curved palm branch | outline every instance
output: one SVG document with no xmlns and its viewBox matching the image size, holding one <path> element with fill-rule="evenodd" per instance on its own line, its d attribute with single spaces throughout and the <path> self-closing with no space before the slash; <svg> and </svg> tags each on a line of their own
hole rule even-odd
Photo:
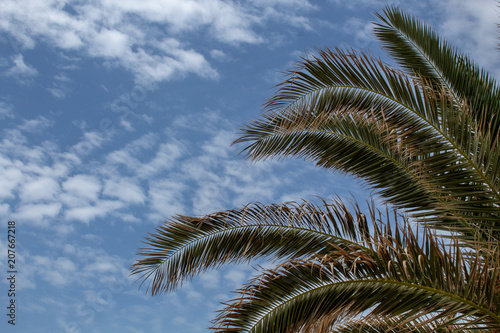
<svg viewBox="0 0 500 333">
<path fill-rule="evenodd" d="M 383 15 L 377 14 L 383 23 L 376 23 L 375 34 L 379 39 L 383 47 L 396 62 L 411 74 L 422 75 L 432 82 L 435 87 L 445 86 L 448 91 L 459 99 L 468 104 L 468 112 L 476 126 L 468 132 L 476 134 L 471 141 L 470 157 L 488 179 L 493 188 L 499 189 L 499 163 L 500 155 L 498 135 L 500 128 L 500 86 L 487 72 L 480 68 L 464 54 L 452 47 L 445 41 L 440 40 L 439 36 L 428 26 L 422 22 L 394 7 L 389 7 L 384 10 Z M 460 136 L 454 138 L 459 141 Z"/>
<path fill-rule="evenodd" d="M 138 254 L 143 257 L 132 266 L 132 274 L 141 274 L 140 279 L 150 281 L 148 288 L 154 294 L 171 291 L 184 281 L 208 269 L 212 269 L 227 263 L 239 263 L 264 256 L 276 260 L 288 260 L 293 258 L 308 257 L 316 253 L 324 254 L 329 253 L 333 246 L 343 248 L 350 246 L 364 248 L 358 242 L 369 232 L 368 226 L 363 223 L 364 215 L 357 209 L 354 217 L 344 204 L 339 201 L 329 204 L 324 202 L 322 206 L 307 202 L 265 206 L 258 204 L 251 204 L 243 208 L 215 213 L 199 218 L 179 216 L 167 221 L 145 240 L 149 247 L 140 249 Z"/>
<path fill-rule="evenodd" d="M 468 102 L 478 123 L 482 124 L 481 129 L 486 130 L 491 129 L 492 133 L 496 133 L 500 128 L 500 116 L 497 111 L 500 107 L 500 88 L 495 80 L 485 71 L 480 68 L 464 54 L 459 52 L 445 41 L 441 40 L 437 34 L 428 26 L 424 23 L 394 7 L 387 7 L 382 14 L 376 14 L 383 23 L 376 23 L 375 32 L 383 47 L 398 64 L 413 74 L 421 75 L 432 80 L 434 86 L 439 87 L 443 84 L 455 95 Z"/>
<path fill-rule="evenodd" d="M 460 230 L 465 238 L 475 238 L 479 233 L 482 240 L 492 237 L 500 241 L 500 195 L 498 173 L 491 165 L 498 165 L 499 148 L 490 149 L 493 145 L 484 145 L 476 125 L 471 119 L 469 109 L 459 106 L 445 90 L 439 94 L 422 84 L 422 79 L 409 77 L 364 54 L 348 53 L 338 49 L 321 51 L 318 57 L 303 60 L 298 69 L 291 71 L 290 76 L 266 105 L 263 117 L 243 129 L 240 137 L 234 143 L 249 143 L 243 150 L 247 156 L 255 160 L 276 156 L 296 156 L 308 158 L 320 165 L 363 177 L 371 185 L 388 190 L 380 192 L 386 200 L 400 208 L 410 209 L 420 212 L 429 212 L 437 218 L 433 221 L 438 228 Z M 400 173 L 392 177 L 394 183 L 419 183 L 417 191 L 423 191 L 427 194 L 423 197 L 411 192 L 416 187 L 388 186 L 385 175 L 374 171 L 382 168 L 399 169 Z M 352 163 L 354 156 L 365 156 L 367 151 L 377 159 L 368 157 L 364 163 Z M 360 119 L 373 129 L 369 136 L 358 127 Z M 349 142 L 343 147 L 331 147 L 327 143 L 335 140 Z M 357 119 L 347 124 L 345 119 Z"/>
<path fill-rule="evenodd" d="M 419 241 L 409 227 L 391 229 L 391 221 L 384 221 L 384 226 L 374 223 L 376 214 L 371 210 L 372 225 L 356 206 L 354 217 L 340 201 L 318 205 L 306 202 L 264 206 L 255 204 L 240 209 L 211 214 L 201 218 L 178 217 L 166 223 L 147 239 L 150 248 L 140 250 L 142 257 L 133 265 L 133 274 L 140 274 L 143 281 L 150 280 L 151 294 L 170 291 L 187 278 L 225 263 L 245 261 L 263 256 L 279 259 L 283 263 L 273 270 L 266 271 L 241 291 L 241 296 L 226 308 L 215 323 L 217 332 L 305 332 L 309 331 L 330 332 L 334 325 L 341 325 L 356 316 L 363 315 L 369 319 L 386 318 L 385 324 L 396 324 L 390 329 L 414 328 L 416 319 L 421 328 L 438 322 L 443 330 L 450 327 L 492 329 L 500 328 L 500 296 L 498 292 L 500 259 L 497 249 L 466 253 L 456 243 L 444 245 L 426 232 Z M 427 318 L 423 324 L 418 318 Z"/>
<path fill-rule="evenodd" d="M 374 236 L 366 240 L 374 250 L 370 251 L 353 248 L 335 249 L 325 256 L 315 256 L 311 259 L 293 260 L 273 270 L 266 271 L 240 291 L 241 296 L 226 307 L 215 321 L 215 332 L 343 332 L 358 325 L 350 321 L 363 314 L 365 320 L 378 322 L 375 328 L 390 331 L 409 331 L 431 327 L 436 331 L 480 329 L 484 331 L 500 329 L 500 296 L 495 288 L 499 280 L 498 270 L 500 263 L 497 252 L 488 253 L 486 263 L 480 254 L 465 256 L 456 242 L 451 248 L 438 243 L 433 235 L 425 234 L 420 242 L 410 229 L 397 229 L 394 233 L 387 229 L 383 232 L 375 226 Z"/>
</svg>

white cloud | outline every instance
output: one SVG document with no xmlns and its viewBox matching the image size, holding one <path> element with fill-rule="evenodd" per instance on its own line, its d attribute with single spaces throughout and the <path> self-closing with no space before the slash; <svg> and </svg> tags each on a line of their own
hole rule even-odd
<svg viewBox="0 0 500 333">
<path fill-rule="evenodd" d="M 235 138 L 234 131 L 219 130 L 211 140 L 206 142 L 202 147 L 204 153 L 210 156 L 222 158 L 223 157 L 228 157 L 232 150 L 230 146 Z"/>
<path fill-rule="evenodd" d="M 61 82 L 65 83 L 73 81 L 67 76 L 68 75 L 64 73 L 60 73 L 56 75 L 55 74 L 54 78 L 57 82 Z"/>
<path fill-rule="evenodd" d="M 309 2 L 310 1 L 304 0 L 251 0 L 251 2 L 259 6 L 264 7 L 271 6 L 269 5 L 276 6 L 281 6 L 281 8 L 286 7 L 291 7 L 302 10 L 307 10 L 316 9 L 318 8 Z"/>
<path fill-rule="evenodd" d="M 214 59 L 218 61 L 226 61 L 230 59 L 230 57 L 223 51 L 218 49 L 214 49 L 210 51 L 210 56 Z"/>
<path fill-rule="evenodd" d="M 12 130 L 4 135 L 10 140 L 0 141 L 0 169 L 2 173 L 0 180 L 0 197 L 7 199 L 20 199 L 12 208 L 12 217 L 41 226 L 53 226 L 62 234 L 74 231 L 71 226 L 58 224 L 58 216 L 62 216 L 67 219 L 88 222 L 97 218 L 116 213 L 125 206 L 125 202 L 143 202 L 145 197 L 138 185 L 133 185 L 135 181 L 108 183 L 104 191 L 116 200 L 107 200 L 103 197 L 103 185 L 104 175 L 74 174 L 74 167 L 79 165 L 78 160 L 70 154 L 60 152 L 58 146 L 51 142 L 45 141 L 39 146 L 30 146 L 27 140 L 19 130 Z M 43 118 L 25 122 L 19 127 L 27 131 L 37 128 L 41 128 L 50 123 Z M 96 139 L 89 135 L 87 139 L 91 141 Z M 120 191 L 116 194 L 112 194 L 108 191 Z"/>
<path fill-rule="evenodd" d="M 124 148 L 116 150 L 108 154 L 106 158 L 107 163 L 111 165 L 121 165 L 127 168 L 128 170 L 133 171 L 137 174 L 142 164 L 138 159 L 133 156 L 141 153 L 146 150 L 151 150 L 155 145 L 159 138 L 153 133 L 149 133 L 127 144 Z"/>
<path fill-rule="evenodd" d="M 115 133 L 111 130 L 106 132 L 93 130 L 94 131 L 88 131 L 83 133 L 82 139 L 72 147 L 71 146 L 70 152 L 77 158 L 83 157 L 89 155 L 95 148 L 100 147 L 103 142 L 111 137 Z"/>
<path fill-rule="evenodd" d="M 469 54 L 471 58 L 494 73 L 495 75 L 500 76 L 500 72 L 498 69 L 498 30 L 497 25 L 500 12 L 497 1 L 493 0 L 474 1 L 460 0 L 446 0 L 436 2 L 435 5 L 440 13 L 439 17 L 432 22 L 435 27 L 443 38 L 451 41 L 455 46 Z"/>
<path fill-rule="evenodd" d="M 9 216 L 10 214 L 10 206 L 7 204 L 0 204 L 0 214 L 3 216 Z"/>
<path fill-rule="evenodd" d="M 28 65 L 24 62 L 24 58 L 22 54 L 18 54 L 12 58 L 13 65 L 6 71 L 6 75 L 14 77 L 23 83 L 27 79 L 34 76 L 38 74 L 37 70 L 32 67 Z"/>
<path fill-rule="evenodd" d="M 231 133 L 234 132 L 234 124 L 230 123 L 227 119 L 223 117 L 219 111 L 205 110 L 201 113 L 186 113 L 177 115 L 172 122 L 172 125 L 176 128 L 186 129 L 186 130 L 190 131 L 194 128 L 198 129 L 205 134 L 215 135 L 221 131 L 228 133 L 227 132 L 230 127 L 231 129 Z"/>
<path fill-rule="evenodd" d="M 179 45 L 171 46 L 178 43 L 173 38 L 165 41 L 157 41 L 156 45 L 161 47 L 162 55 L 151 54 L 140 47 L 136 52 L 129 52 L 123 55 L 121 59 L 123 67 L 135 74 L 136 80 L 140 85 L 148 86 L 153 83 L 168 80 L 174 77 L 181 77 L 192 72 L 202 77 L 211 78 L 217 78 L 218 74 L 209 64 L 202 55 L 193 50 L 182 50 Z"/>
<path fill-rule="evenodd" d="M 69 87 L 69 83 L 73 82 L 72 81 L 67 75 L 66 73 L 59 73 L 54 76 L 53 86 L 47 89 L 54 97 L 58 99 L 62 99 L 66 97 L 70 91 Z"/>
<path fill-rule="evenodd" d="M 226 281 L 230 283 L 233 288 L 238 288 L 242 286 L 244 282 L 248 281 L 250 277 L 250 275 L 248 267 L 240 266 L 236 267 L 233 267 L 229 268 L 227 272 L 223 276 Z"/>
<path fill-rule="evenodd" d="M 195 194 L 192 198 L 193 213 L 196 215 L 202 215 L 212 213 L 212 212 L 222 210 L 224 207 L 223 203 L 227 200 L 227 192 L 229 192 L 227 186 L 227 181 L 229 180 L 223 181 L 222 178 L 218 181 L 208 182 L 204 181 L 200 181 L 196 189 Z M 210 175 L 213 177 L 214 175 Z"/>
<path fill-rule="evenodd" d="M 150 181 L 149 188 L 149 199 L 150 205 L 154 212 L 149 215 L 150 219 L 157 222 L 169 218 L 174 215 L 186 213 L 186 209 L 184 203 L 183 192 L 187 189 L 186 185 L 182 182 L 170 179 L 165 179 L 159 180 Z"/>
<path fill-rule="evenodd" d="M 0 14 L 0 29 L 7 33 L 25 48 L 33 48 L 42 41 L 60 50 L 80 50 L 86 52 L 88 56 L 100 58 L 110 65 L 122 67 L 132 72 L 138 82 L 145 85 L 192 73 L 203 77 L 217 78 L 218 74 L 206 59 L 202 52 L 189 45 L 179 42 L 188 34 L 201 32 L 205 38 L 228 44 L 261 43 L 266 39 L 254 31 L 255 27 L 276 20 L 302 28 L 309 28 L 309 22 L 299 12 L 315 8 L 308 1 L 302 0 L 287 1 L 277 0 L 273 1 L 231 2 L 220 0 L 172 0 L 168 1 L 142 0 L 71 1 L 41 0 L 28 3 L 11 0 L 4 0 Z M 35 75 L 37 71 L 24 63 L 21 54 L 15 57 L 16 65 L 10 72 L 26 75 Z M 50 91 L 58 96 L 57 91 Z"/>
<path fill-rule="evenodd" d="M 77 35 L 75 31 L 66 31 L 61 34 L 56 41 L 56 42 L 61 48 L 66 49 L 77 49 L 81 48 L 84 44 L 84 43 L 81 38 Z"/>
<path fill-rule="evenodd" d="M 131 203 L 144 203 L 145 199 L 145 196 L 141 187 L 132 179 L 127 179 L 125 178 L 123 179 L 107 180 L 104 187 L 103 194 L 108 196 L 117 198 L 124 202 Z"/>
<path fill-rule="evenodd" d="M 67 272 L 72 272 L 76 270 L 76 265 L 69 259 L 65 257 L 60 257 L 56 259 L 56 266 L 61 270 Z"/>
<path fill-rule="evenodd" d="M 89 51 L 90 55 L 95 56 L 99 56 L 107 58 L 116 58 L 123 54 L 127 52 L 130 46 L 129 40 L 127 35 L 116 30 L 103 29 L 93 37 L 95 38 L 91 44 L 91 48 Z"/>
<path fill-rule="evenodd" d="M 149 178 L 154 175 L 159 173 L 164 170 L 168 170 L 173 168 L 175 162 L 182 156 L 183 152 L 183 145 L 175 141 L 166 143 L 160 145 L 158 150 L 154 158 L 145 164 L 141 165 L 139 173 L 141 177 L 145 178 Z"/>
<path fill-rule="evenodd" d="M 52 178 L 44 177 L 40 177 L 38 178 L 26 183 L 21 187 L 21 191 L 19 196 L 21 200 L 25 202 L 29 202 L 43 200 L 54 200 L 56 195 L 60 191 L 60 187 L 57 181 Z"/>
<path fill-rule="evenodd" d="M 65 215 L 67 220 L 75 220 L 87 223 L 98 218 L 102 218 L 114 212 L 115 211 L 125 207 L 125 203 L 119 201 L 105 200 L 100 200 L 94 204 L 70 208 L 66 210 Z"/>
<path fill-rule="evenodd" d="M 132 126 L 131 122 L 124 119 L 120 119 L 120 125 L 126 130 L 130 132 L 136 131 L 134 130 L 136 129 Z"/>
<path fill-rule="evenodd" d="M 14 118 L 13 107 L 11 104 L 1 101 L 0 102 L 0 119 L 9 118 Z"/>
<path fill-rule="evenodd" d="M 52 248 L 45 249 L 35 254 L 30 253 L 27 247 L 19 256 L 20 263 L 24 267 L 22 276 L 24 281 L 19 285 L 23 288 L 35 288 L 39 279 L 43 280 L 43 283 L 51 285 L 59 289 L 65 286 L 83 286 L 87 288 L 94 286 L 98 291 L 109 286 L 108 290 L 116 291 L 117 287 L 129 285 L 130 281 L 127 270 L 124 264 L 124 259 L 110 254 L 99 248 L 80 244 L 76 239 L 73 244 L 55 243 Z M 110 288 L 112 284 L 115 288 Z"/>
<path fill-rule="evenodd" d="M 229 145 L 233 138 L 232 132 L 225 129 L 229 125 L 218 113 L 205 112 L 177 120 L 162 134 L 147 134 L 104 156 L 102 160 L 94 160 L 91 167 L 81 162 L 76 154 L 62 153 L 56 142 L 44 141 L 39 146 L 33 145 L 17 128 L 3 134 L 6 139 L 0 141 L 0 197 L 9 200 L 18 199 L 18 203 L 10 208 L 4 205 L 3 210 L 34 225 L 50 227 L 62 235 L 74 232 L 73 221 L 87 223 L 102 219 L 132 223 L 149 220 L 156 223 L 177 214 L 205 214 L 218 210 L 237 207 L 251 201 L 270 201 L 285 186 L 290 186 L 290 181 L 286 174 L 274 175 L 278 162 L 270 162 L 253 164 L 230 153 L 233 149 Z M 203 128 L 198 139 L 181 142 L 168 136 L 172 131 L 180 134 L 184 131 L 192 133 L 189 124 Z M 85 132 L 84 139 L 96 146 L 104 140 L 96 132 Z M 36 126 L 35 122 L 24 124 L 25 130 Z M 285 193 L 297 193 L 299 189 L 291 187 Z M 141 209 L 130 211 L 132 204 Z M 80 127 L 85 131 L 85 123 Z M 46 123 L 42 118 L 40 124 Z"/>
<path fill-rule="evenodd" d="M 362 6 L 373 7 L 379 7 L 383 6 L 392 5 L 398 6 L 401 4 L 401 0 L 352 0 L 348 1 L 338 0 L 331 0 L 329 1 L 337 5 L 345 7 L 351 9 L 358 9 Z"/>
<path fill-rule="evenodd" d="M 22 131 L 24 131 L 34 133 L 39 133 L 44 131 L 54 125 L 54 121 L 50 120 L 43 116 L 38 116 L 37 118 L 26 120 L 20 125 L 17 127 Z"/>
<path fill-rule="evenodd" d="M 367 21 L 357 18 L 353 17 L 346 20 L 341 30 L 346 33 L 352 34 L 354 38 L 352 46 L 358 48 L 362 49 L 367 48 L 370 43 L 375 46 L 376 39 L 373 33 L 373 24 L 371 21 Z"/>
<path fill-rule="evenodd" d="M 47 88 L 47 92 L 48 90 L 55 98 L 60 99 L 65 98 L 66 96 L 66 92 L 64 90 L 57 88 Z"/>
<path fill-rule="evenodd" d="M 318 7 L 305 0 L 252 0 L 251 2 L 258 7 L 263 8 L 263 13 L 262 15 L 265 19 L 284 23 L 295 27 L 307 30 L 312 30 L 313 28 L 309 19 L 304 14 L 309 11 L 318 9 Z"/>
<path fill-rule="evenodd" d="M 211 289 L 213 289 L 219 287 L 220 278 L 219 273 L 219 272 L 215 270 L 212 270 L 205 272 L 199 277 L 202 284 L 204 288 Z"/>
<path fill-rule="evenodd" d="M 74 245 L 70 244 L 66 244 L 65 243 L 63 252 L 69 254 L 74 254 L 76 251 L 76 249 Z"/>
<path fill-rule="evenodd" d="M 87 201 L 97 201 L 99 193 L 102 187 L 100 180 L 93 176 L 87 175 L 76 175 L 71 177 L 62 184 L 62 186 L 66 193 L 72 198 L 79 202 L 82 200 Z"/>
<path fill-rule="evenodd" d="M 0 198 L 10 198 L 14 197 L 13 190 L 17 188 L 18 185 L 22 183 L 24 177 L 22 172 L 16 168 L 10 167 L 4 167 L 1 171 L 2 177 L 0 177 Z"/>
<path fill-rule="evenodd" d="M 84 267 L 84 270 L 89 272 L 96 273 L 113 273 L 118 272 L 119 268 L 112 262 L 107 258 L 95 258 L 94 261 L 88 264 Z"/>
<path fill-rule="evenodd" d="M 107 156 L 107 161 L 112 165 L 120 165 L 126 167 L 135 176 L 146 179 L 149 179 L 155 175 L 167 170 L 171 170 L 179 158 L 183 155 L 184 151 L 183 144 L 175 140 L 171 139 L 167 142 L 159 145 L 154 157 L 147 162 L 144 163 L 134 156 L 144 152 L 144 151 L 154 149 L 159 138 L 152 134 L 148 134 L 127 145 L 125 148 L 114 151 Z"/>
<path fill-rule="evenodd" d="M 51 203 L 47 204 L 28 204 L 22 205 L 18 208 L 16 213 L 13 214 L 16 219 L 21 220 L 27 220 L 32 222 L 36 225 L 41 225 L 45 226 L 51 223 L 48 221 L 53 221 L 59 214 L 61 210 L 62 206 L 60 203 Z"/>
<path fill-rule="evenodd" d="M 137 217 L 132 214 L 128 214 L 117 212 L 116 215 L 117 219 L 129 223 L 139 223 L 143 220 Z M 124 229 L 130 232 L 134 232 L 134 229 L 129 225 L 124 228 Z"/>
</svg>

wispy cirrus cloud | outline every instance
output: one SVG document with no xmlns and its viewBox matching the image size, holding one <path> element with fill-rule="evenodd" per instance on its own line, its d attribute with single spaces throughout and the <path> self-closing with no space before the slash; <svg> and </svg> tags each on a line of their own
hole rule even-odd
<svg viewBox="0 0 500 333">
<path fill-rule="evenodd" d="M 15 117 L 14 116 L 13 107 L 11 104 L 4 101 L 0 101 L 0 119 L 11 118 Z"/>
<path fill-rule="evenodd" d="M 31 82 L 31 78 L 37 75 L 38 71 L 33 67 L 27 64 L 26 63 L 22 54 L 17 54 L 10 59 L 10 63 L 4 73 L 7 77 L 8 76 L 12 77 L 19 82 L 25 84 Z"/>
<path fill-rule="evenodd" d="M 40 116 L 35 117 L 37 118 L 29 119 L 25 119 L 22 124 L 18 126 L 18 129 L 24 132 L 37 133 L 43 132 L 44 131 L 48 129 L 54 125 L 54 121 L 47 118 L 48 117 Z"/>
<path fill-rule="evenodd" d="M 461 50 L 468 54 L 474 60 L 500 78 L 498 44 L 498 37 L 499 33 L 497 24 L 499 21 L 500 10 L 496 0 L 471 1 L 463 0 L 447 0 L 435 2 L 438 14 L 432 23 L 443 37 L 449 40 Z"/>
<path fill-rule="evenodd" d="M 158 1 L 154 0 L 132 0 L 120 1 L 114 0 L 81 2 L 70 0 L 63 1 L 43 0 L 27 3 L 9 0 L 3 2 L 0 14 L 0 30 L 4 31 L 24 49 L 34 48 L 39 43 L 45 43 L 56 49 L 67 51 L 79 51 L 88 56 L 103 59 L 109 66 L 119 66 L 131 72 L 139 83 L 146 85 L 193 73 L 206 78 L 217 78 L 218 74 L 206 58 L 204 52 L 197 50 L 195 44 L 186 42 L 184 37 L 193 33 L 200 34 L 216 43 L 231 45 L 260 43 L 265 41 L 265 36 L 259 35 L 254 28 L 271 20 L 279 19 L 287 24 L 302 28 L 310 28 L 308 19 L 298 12 L 314 8 L 307 0 L 295 0 L 292 4 L 282 1 L 263 2 L 259 1 L 240 2 L 187 0 Z M 16 64 L 10 71 L 25 75 L 34 75 L 37 71 L 23 62 L 22 55 L 18 55 L 14 60 Z M 61 91 L 52 89 L 52 93 L 58 98 L 62 96 Z"/>
<path fill-rule="evenodd" d="M 230 146 L 234 138 L 231 124 L 217 113 L 204 112 L 192 118 L 204 125 L 195 139 L 179 141 L 164 133 L 151 133 L 140 136 L 108 152 L 94 152 L 100 157 L 89 164 L 84 163 L 88 158 L 87 154 L 79 155 L 75 148 L 65 153 L 57 142 L 47 140 L 38 145 L 33 143 L 38 134 L 31 132 L 32 127 L 50 126 L 50 119 L 38 117 L 24 122 L 3 134 L 4 138 L 0 143 L 0 173 L 0 196 L 10 204 L 0 207 L 0 211 L 34 226 L 53 228 L 62 235 L 75 231 L 73 226 L 106 220 L 134 223 L 141 221 L 159 222 L 177 214 L 191 214 L 200 215 L 219 210 L 237 207 L 251 201 L 277 201 L 279 192 L 294 193 L 307 188 L 296 188 L 293 181 L 297 174 L 276 173 L 277 168 L 286 167 L 274 161 L 253 164 L 238 157 Z M 191 133 L 191 129 L 186 127 L 187 116 L 178 116 L 166 132 Z M 80 142 L 96 140 L 95 145 L 106 139 L 93 136 L 92 132 L 86 132 Z"/>
</svg>

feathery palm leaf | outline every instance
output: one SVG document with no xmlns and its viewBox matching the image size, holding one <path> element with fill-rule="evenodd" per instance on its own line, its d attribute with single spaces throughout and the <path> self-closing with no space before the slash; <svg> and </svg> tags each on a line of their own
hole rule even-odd
<svg viewBox="0 0 500 333">
<path fill-rule="evenodd" d="M 385 317 L 385 328 L 411 330 L 433 325 L 436 330 L 480 328 L 484 331 L 488 329 L 500 329 L 500 296 L 494 286 L 498 283 L 500 262 L 497 252 L 488 253 L 486 263 L 480 255 L 465 256 L 456 242 L 451 248 L 438 243 L 434 237 L 425 233 L 420 242 L 409 228 L 383 231 L 375 226 L 374 234 L 363 242 L 370 250 L 351 248 L 335 248 L 326 256 L 317 255 L 310 259 L 293 260 L 275 269 L 265 272 L 240 291 L 242 295 L 221 312 L 215 323 L 216 332 L 332 332 L 335 325 L 339 326 L 353 318 L 363 314 L 365 320 L 375 320 Z"/>
<path fill-rule="evenodd" d="M 152 278 L 151 290 L 153 294 L 171 290 L 184 280 L 204 270 L 214 268 L 224 263 L 237 262 L 265 256 L 282 260 L 283 264 L 257 278 L 244 289 L 241 296 L 220 315 L 215 328 L 216 332 L 277 332 L 314 330 L 328 332 L 332 326 L 369 311 L 368 319 L 380 316 L 391 318 L 399 325 L 406 327 L 422 316 L 433 322 L 439 321 L 441 327 L 463 327 L 500 328 L 500 296 L 498 292 L 500 259 L 496 248 L 490 252 L 465 254 L 457 244 L 444 246 L 428 233 L 419 241 L 410 228 L 391 230 L 390 221 L 385 221 L 385 227 L 367 223 L 366 218 L 357 208 L 354 217 L 341 201 L 319 205 L 303 202 L 264 206 L 255 204 L 241 209 L 211 214 L 201 218 L 178 217 L 168 222 L 149 238 L 150 249 L 143 249 L 140 253 L 143 257 L 134 266 L 133 273 L 141 273 L 143 279 Z M 376 215 L 372 212 L 372 222 Z"/>
<path fill-rule="evenodd" d="M 498 185 L 498 171 L 492 172 L 491 164 L 498 165 L 498 148 L 490 149 L 491 145 L 483 145 L 474 133 L 478 133 L 477 127 L 468 115 L 470 110 L 458 106 L 445 90 L 439 94 L 422 85 L 421 81 L 404 75 L 391 69 L 384 64 L 363 54 L 347 53 L 338 49 L 320 51 L 319 56 L 311 59 L 304 59 L 299 68 L 290 72 L 290 78 L 285 81 L 274 96 L 266 105 L 267 113 L 260 119 L 244 128 L 240 137 L 234 142 L 248 144 L 243 150 L 250 158 L 255 160 L 277 156 L 296 156 L 314 160 L 318 165 L 354 174 L 363 178 L 372 186 L 384 189 L 380 193 L 386 200 L 400 208 L 409 209 L 420 212 L 433 212 L 435 226 L 445 229 L 459 228 L 466 240 L 480 233 L 483 240 L 493 236 L 500 241 L 500 193 Z M 392 175 L 392 183 L 407 184 L 409 179 L 418 186 L 388 186 L 387 173 L 373 172 L 382 168 L 399 169 L 401 173 Z M 357 125 L 363 121 L 374 129 L 368 137 Z M 366 156 L 364 163 L 353 161 L 354 155 L 359 160 Z M 414 190 L 427 193 L 423 196 L 415 195 Z M 333 141 L 338 141 L 336 146 L 328 145 Z M 348 124 L 345 119 L 356 119 Z M 391 154 L 399 157 L 388 158 Z"/>
<path fill-rule="evenodd" d="M 490 126 L 493 133 L 498 132 L 500 124 L 500 88 L 495 80 L 485 71 L 481 69 L 465 55 L 459 52 L 445 41 L 441 40 L 437 34 L 428 26 L 422 22 L 394 7 L 388 7 L 380 14 L 376 14 L 383 23 L 376 23 L 375 34 L 379 39 L 382 45 L 399 65 L 406 69 L 412 74 L 416 74 L 431 79 L 435 87 L 446 86 L 448 90 L 469 104 L 478 123 L 483 124 L 482 129 L 487 130 Z"/>
<path fill-rule="evenodd" d="M 184 281 L 201 272 L 218 267 L 226 263 L 239 263 L 264 256 L 275 260 L 308 257 L 316 253 L 327 254 L 333 246 L 344 247 L 351 246 L 363 248 L 356 243 L 368 232 L 367 227 L 362 224 L 363 215 L 357 209 L 356 216 L 352 216 L 348 209 L 340 202 L 333 204 L 324 204 L 321 209 L 316 204 L 304 202 L 265 206 L 258 204 L 251 204 L 243 208 L 215 213 L 199 218 L 178 216 L 157 229 L 155 233 L 146 238 L 146 244 L 151 247 L 140 249 L 138 254 L 143 257 L 133 265 L 132 274 L 139 274 L 144 281 L 151 279 L 150 287 L 152 294 L 171 291 Z"/>
</svg>

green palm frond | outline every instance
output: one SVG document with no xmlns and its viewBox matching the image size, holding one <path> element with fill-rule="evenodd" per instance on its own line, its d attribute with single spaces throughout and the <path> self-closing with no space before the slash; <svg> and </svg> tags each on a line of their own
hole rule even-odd
<svg viewBox="0 0 500 333">
<path fill-rule="evenodd" d="M 275 155 L 279 157 L 292 156 L 311 160 L 321 167 L 343 171 L 367 180 L 368 184 L 381 190 L 381 194 L 391 202 L 396 202 L 403 208 L 411 209 L 425 207 L 429 209 L 436 203 L 431 190 L 420 181 L 421 176 L 419 170 L 409 163 L 408 152 L 389 140 L 390 131 L 379 121 L 370 121 L 365 118 L 350 114 L 335 116 L 323 121 L 319 125 L 317 118 L 305 119 L 308 117 L 272 116 L 255 122 L 251 129 L 245 130 L 247 134 L 241 137 L 239 141 L 252 141 L 244 150 L 254 159 L 260 159 Z"/>
<path fill-rule="evenodd" d="M 297 156 L 312 160 L 321 166 L 343 171 L 363 178 L 369 185 L 383 189 L 380 193 L 386 200 L 400 208 L 423 212 L 432 212 L 437 228 L 460 230 L 466 239 L 471 240 L 479 232 L 483 240 L 491 237 L 500 240 L 500 197 L 498 171 L 490 172 L 498 162 L 498 148 L 492 150 L 478 139 L 477 128 L 464 106 L 458 106 L 447 92 L 438 93 L 421 85 L 422 80 L 413 79 L 364 54 L 348 53 L 337 49 L 321 51 L 318 57 L 304 60 L 290 75 L 267 104 L 262 118 L 246 126 L 235 143 L 243 143 L 247 145 L 243 150 L 249 157 L 255 160 L 271 157 Z M 392 176 L 393 184 L 388 184 L 387 173 L 396 169 L 400 171 Z M 429 218 L 428 214 L 415 215 Z"/>
<path fill-rule="evenodd" d="M 325 256 L 316 256 L 310 259 L 294 260 L 272 270 L 265 272 L 240 291 L 241 297 L 236 299 L 223 310 L 215 322 L 215 332 L 331 332 L 336 325 L 342 327 L 344 323 L 362 315 L 365 320 L 378 320 L 385 317 L 385 325 L 392 324 L 391 329 L 419 329 L 433 324 L 436 331 L 453 328 L 458 330 L 475 329 L 489 330 L 500 329 L 500 296 L 494 287 L 498 283 L 500 262 L 498 252 L 488 253 L 486 263 L 479 254 L 465 256 L 456 242 L 452 247 L 438 243 L 435 237 L 425 233 L 420 241 L 409 228 L 399 229 L 393 232 L 375 227 L 374 236 L 368 240 L 374 250 L 368 251 L 353 248 L 335 249 Z"/>
<path fill-rule="evenodd" d="M 485 71 L 480 68 L 464 54 L 458 51 L 440 38 L 431 28 L 424 23 L 394 7 L 387 7 L 383 14 L 377 14 L 383 23 L 376 23 L 375 34 L 389 54 L 404 68 L 408 70 L 410 74 L 422 76 L 434 83 L 430 84 L 440 90 L 443 85 L 466 110 L 460 110 L 462 117 L 470 117 L 472 126 L 468 131 L 462 131 L 470 134 L 469 145 L 463 149 L 479 170 L 491 189 L 495 189 L 495 195 L 498 199 L 499 178 L 498 169 L 500 154 L 499 146 L 500 114 L 500 88 L 497 82 Z M 460 144 L 461 135 L 454 135 L 455 140 Z"/>
<path fill-rule="evenodd" d="M 478 124 L 483 124 L 482 129 L 487 130 L 490 126 L 492 133 L 496 133 L 500 128 L 500 116 L 498 112 L 500 108 L 500 88 L 498 84 L 487 72 L 480 68 L 464 54 L 460 52 L 439 37 L 428 25 L 395 7 L 387 7 L 382 14 L 376 14 L 382 23 L 376 23 L 375 32 L 383 47 L 400 65 L 411 73 L 431 79 L 435 88 L 445 85 L 448 90 L 464 101 L 468 103 Z"/>
<path fill-rule="evenodd" d="M 252 204 L 242 208 L 215 213 L 199 218 L 180 216 L 168 221 L 146 239 L 147 248 L 140 249 L 138 254 L 142 257 L 132 266 L 132 274 L 139 274 L 141 279 L 150 283 L 148 289 L 153 294 L 171 291 L 184 281 L 208 269 L 216 268 L 226 263 L 239 263 L 264 256 L 274 260 L 283 260 L 310 256 L 316 253 L 328 253 L 333 246 L 343 248 L 349 246 L 363 248 L 363 244 L 358 244 L 368 232 L 368 226 L 358 223 L 364 219 L 358 208 L 354 217 L 341 201 L 329 203 L 324 202 L 321 206 L 307 202 L 265 206 L 258 204 Z"/>
</svg>

